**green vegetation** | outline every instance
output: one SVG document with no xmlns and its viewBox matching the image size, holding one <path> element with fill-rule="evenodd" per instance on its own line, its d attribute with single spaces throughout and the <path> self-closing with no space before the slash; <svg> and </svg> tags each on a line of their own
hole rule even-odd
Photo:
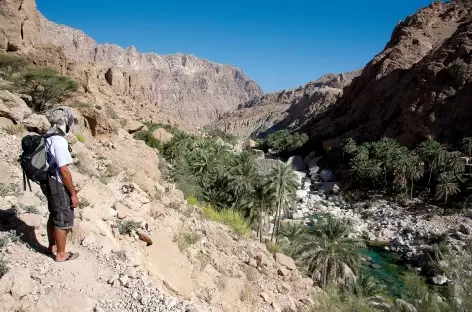
<svg viewBox="0 0 472 312">
<path fill-rule="evenodd" d="M 308 136 L 305 134 L 300 134 L 296 132 L 287 129 L 283 129 L 278 131 L 271 134 L 263 141 L 258 143 L 258 148 L 265 150 L 271 149 L 277 152 L 290 152 L 300 147 L 308 141 Z"/>
<path fill-rule="evenodd" d="M 0 260 L 0 278 L 1 278 L 6 274 L 8 273 L 9 269 L 5 260 L 1 259 Z"/>
<path fill-rule="evenodd" d="M 27 213 L 38 214 L 40 214 L 40 212 L 35 206 L 29 205 L 24 207 L 23 206 L 23 210 Z"/>
<path fill-rule="evenodd" d="M 79 142 L 83 143 L 85 142 L 85 138 L 84 135 L 83 135 L 79 133 L 75 134 L 76 137 Z"/>
<path fill-rule="evenodd" d="M 70 77 L 59 75 L 57 71 L 51 68 L 44 67 L 40 68 L 31 68 L 19 73 L 14 82 L 16 87 L 20 92 L 31 96 L 31 100 L 28 99 L 27 103 L 33 111 L 41 113 L 48 109 L 54 104 L 68 98 L 77 88 L 77 83 L 72 79 Z"/>
<path fill-rule="evenodd" d="M 470 179 L 470 174 L 465 173 L 465 154 L 461 151 L 448 149 L 437 141 L 431 140 L 424 141 L 411 151 L 392 139 L 385 138 L 379 141 L 358 144 L 350 138 L 344 146 L 344 153 L 347 157 L 352 178 L 352 184 L 356 187 L 386 191 L 389 195 L 400 194 L 406 194 L 412 198 L 416 192 L 426 191 L 428 198 L 448 203 L 460 193 L 464 192 Z M 472 150 L 472 138 L 463 139 L 464 145 L 463 149 L 468 155 Z"/>
<path fill-rule="evenodd" d="M 136 221 L 130 220 L 126 220 L 122 221 L 119 221 L 117 225 L 118 230 L 121 235 L 125 235 L 129 234 L 133 231 L 137 230 L 137 229 L 141 228 L 141 223 Z"/>
<path fill-rule="evenodd" d="M 201 238 L 201 237 L 198 233 L 192 232 L 180 231 L 179 233 L 174 236 L 173 241 L 177 243 L 178 246 L 180 251 L 182 251 L 186 250 L 189 246 L 196 244 Z"/>
<path fill-rule="evenodd" d="M 8 237 L 4 236 L 5 237 L 0 237 L 0 248 L 6 247 L 9 243 L 10 241 Z"/>
<path fill-rule="evenodd" d="M 90 206 L 91 203 L 87 200 L 87 199 L 83 198 L 79 201 L 79 205 L 78 208 L 80 209 L 84 209 L 86 207 Z"/>
<path fill-rule="evenodd" d="M 7 80 L 11 79 L 14 74 L 19 72 L 23 70 L 27 65 L 27 61 L 24 59 L 20 57 L 12 55 L 1 53 L 0 54 L 0 77 L 6 80 Z"/>
<path fill-rule="evenodd" d="M 215 140 L 219 139 L 218 138 L 222 139 L 225 143 L 228 143 L 233 145 L 237 143 L 237 137 L 231 134 L 217 128 L 206 128 L 206 133 L 210 139 Z"/>
<path fill-rule="evenodd" d="M 218 210 L 213 207 L 209 205 L 202 206 L 203 214 L 207 219 L 221 223 L 227 225 L 236 233 L 243 237 L 249 237 L 251 233 L 251 229 L 248 223 L 243 217 L 239 211 L 227 209 L 223 210 Z"/>
</svg>

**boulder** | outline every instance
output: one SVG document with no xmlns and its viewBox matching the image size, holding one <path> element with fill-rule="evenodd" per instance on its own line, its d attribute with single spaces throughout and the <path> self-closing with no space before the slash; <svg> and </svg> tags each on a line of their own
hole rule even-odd
<svg viewBox="0 0 472 312">
<path fill-rule="evenodd" d="M 173 138 L 173 135 L 163 128 L 158 128 L 152 132 L 152 136 L 156 139 L 164 143 L 168 142 L 169 141 Z"/>
<path fill-rule="evenodd" d="M 327 169 L 323 169 L 319 174 L 319 175 L 323 182 L 330 182 L 334 180 L 334 176 L 333 172 Z"/>
<path fill-rule="evenodd" d="M 300 156 L 293 156 L 289 158 L 287 162 L 288 165 L 292 166 L 293 169 L 297 171 L 302 171 L 307 169 L 307 167 L 302 157 Z"/>
<path fill-rule="evenodd" d="M 468 235 L 472 234 L 472 227 L 470 225 L 466 224 L 461 224 L 460 227 L 460 232 L 462 232 L 464 234 Z"/>
<path fill-rule="evenodd" d="M 11 119 L 4 117 L 0 117 L 0 128 L 7 128 L 14 125 L 13 121 Z"/>
<path fill-rule="evenodd" d="M 417 312 L 416 308 L 411 304 L 401 299 L 396 299 L 395 302 L 395 307 L 396 307 L 402 310 L 400 311 L 411 312 Z"/>
<path fill-rule="evenodd" d="M 308 191 L 304 190 L 297 190 L 296 192 L 296 196 L 297 200 L 303 199 L 304 198 L 308 195 Z"/>
<path fill-rule="evenodd" d="M 117 213 L 117 218 L 119 219 L 123 219 L 129 216 L 130 216 L 130 212 L 129 208 L 122 204 L 123 203 L 117 202 L 113 206 Z"/>
<path fill-rule="evenodd" d="M 296 266 L 294 260 L 290 257 L 289 257 L 282 253 L 276 253 L 275 256 L 276 261 L 283 266 L 291 270 L 295 270 L 296 268 Z"/>
<path fill-rule="evenodd" d="M 125 125 L 123 127 L 124 130 L 131 134 L 142 130 L 145 126 L 144 124 L 138 121 L 128 120 L 130 121 L 126 121 Z"/>
<path fill-rule="evenodd" d="M 255 148 L 257 144 L 257 142 L 251 139 L 247 139 L 246 142 L 245 140 L 242 146 L 244 148 Z"/>
<path fill-rule="evenodd" d="M 265 156 L 264 151 L 256 149 L 253 149 L 252 151 L 258 159 L 264 159 Z"/>
<path fill-rule="evenodd" d="M 448 282 L 448 278 L 446 276 L 442 275 L 436 275 L 438 276 L 434 276 L 431 280 L 434 285 L 444 285 Z"/>
<path fill-rule="evenodd" d="M 325 193 L 338 193 L 340 190 L 340 184 L 337 182 L 325 182 L 320 186 L 319 190 Z"/>
<path fill-rule="evenodd" d="M 93 312 L 96 304 L 93 300 L 80 294 L 69 292 L 65 290 L 58 287 L 54 287 L 45 295 L 40 297 L 34 310 L 31 311 L 40 312 L 48 312 L 52 311 L 59 312 L 83 312 L 88 311 Z"/>
<path fill-rule="evenodd" d="M 17 300 L 18 300 L 25 296 L 34 292 L 35 290 L 35 285 L 32 280 L 28 269 L 24 268 L 15 267 L 5 274 L 0 280 L 0 294 L 5 293 L 9 293 Z"/>
<path fill-rule="evenodd" d="M 312 159 L 316 157 L 316 153 L 317 152 L 313 151 L 309 153 L 304 159 L 306 165 L 308 166 Z"/>
<path fill-rule="evenodd" d="M 317 166 L 319 162 L 323 157 L 324 156 L 316 156 L 318 157 L 313 157 L 309 162 L 307 165 L 309 169 L 310 168 Z"/>
<path fill-rule="evenodd" d="M 301 187 L 302 183 L 302 179 L 305 177 L 305 173 L 298 171 L 294 171 L 298 185 Z"/>
<path fill-rule="evenodd" d="M 17 123 L 22 123 L 25 118 L 32 114 L 32 112 L 23 99 L 22 99 L 17 95 L 10 92 L 6 90 L 0 90 L 0 117 L 4 117 L 9 119 Z"/>
<path fill-rule="evenodd" d="M 24 120 L 23 119 L 23 124 L 26 128 L 28 131 L 35 132 L 41 134 L 42 134 L 46 133 L 50 126 L 50 124 L 46 117 L 43 115 L 35 114 L 33 114 Z"/>
</svg>

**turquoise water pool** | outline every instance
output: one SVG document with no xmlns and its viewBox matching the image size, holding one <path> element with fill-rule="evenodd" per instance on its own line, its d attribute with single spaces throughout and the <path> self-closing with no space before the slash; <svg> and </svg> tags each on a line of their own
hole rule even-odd
<svg viewBox="0 0 472 312">
<path fill-rule="evenodd" d="M 361 272 L 366 275 L 374 278 L 381 284 L 385 285 L 387 291 L 390 296 L 399 298 L 401 297 L 405 287 L 402 281 L 402 277 L 405 273 L 410 272 L 410 270 L 405 263 L 401 261 L 400 255 L 396 253 L 387 251 L 381 247 L 368 247 L 366 248 L 359 248 L 358 251 L 364 258 L 370 258 L 372 261 L 364 261 L 361 267 Z M 308 224 L 309 228 L 315 226 L 315 222 L 325 217 L 328 214 L 318 213 L 309 218 L 312 220 Z M 380 266 L 379 268 L 374 268 L 371 264 L 376 264 Z"/>
</svg>

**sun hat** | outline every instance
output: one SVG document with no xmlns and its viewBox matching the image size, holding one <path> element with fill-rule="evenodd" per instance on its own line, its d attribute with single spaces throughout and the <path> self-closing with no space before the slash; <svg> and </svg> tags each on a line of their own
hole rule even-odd
<svg viewBox="0 0 472 312">
<path fill-rule="evenodd" d="M 65 134 L 69 132 L 69 131 L 73 131 L 74 125 L 74 117 L 71 111 L 68 107 L 56 107 L 46 111 L 45 115 L 51 125 L 51 127 L 55 126 L 61 130 Z"/>
</svg>

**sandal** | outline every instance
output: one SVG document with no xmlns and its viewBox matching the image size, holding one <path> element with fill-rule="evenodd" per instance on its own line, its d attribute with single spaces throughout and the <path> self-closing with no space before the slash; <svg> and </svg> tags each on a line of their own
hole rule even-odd
<svg viewBox="0 0 472 312">
<path fill-rule="evenodd" d="M 79 257 L 79 253 L 75 253 L 69 252 L 69 255 L 66 259 L 61 261 L 55 260 L 57 262 L 64 262 L 77 259 Z"/>
</svg>

